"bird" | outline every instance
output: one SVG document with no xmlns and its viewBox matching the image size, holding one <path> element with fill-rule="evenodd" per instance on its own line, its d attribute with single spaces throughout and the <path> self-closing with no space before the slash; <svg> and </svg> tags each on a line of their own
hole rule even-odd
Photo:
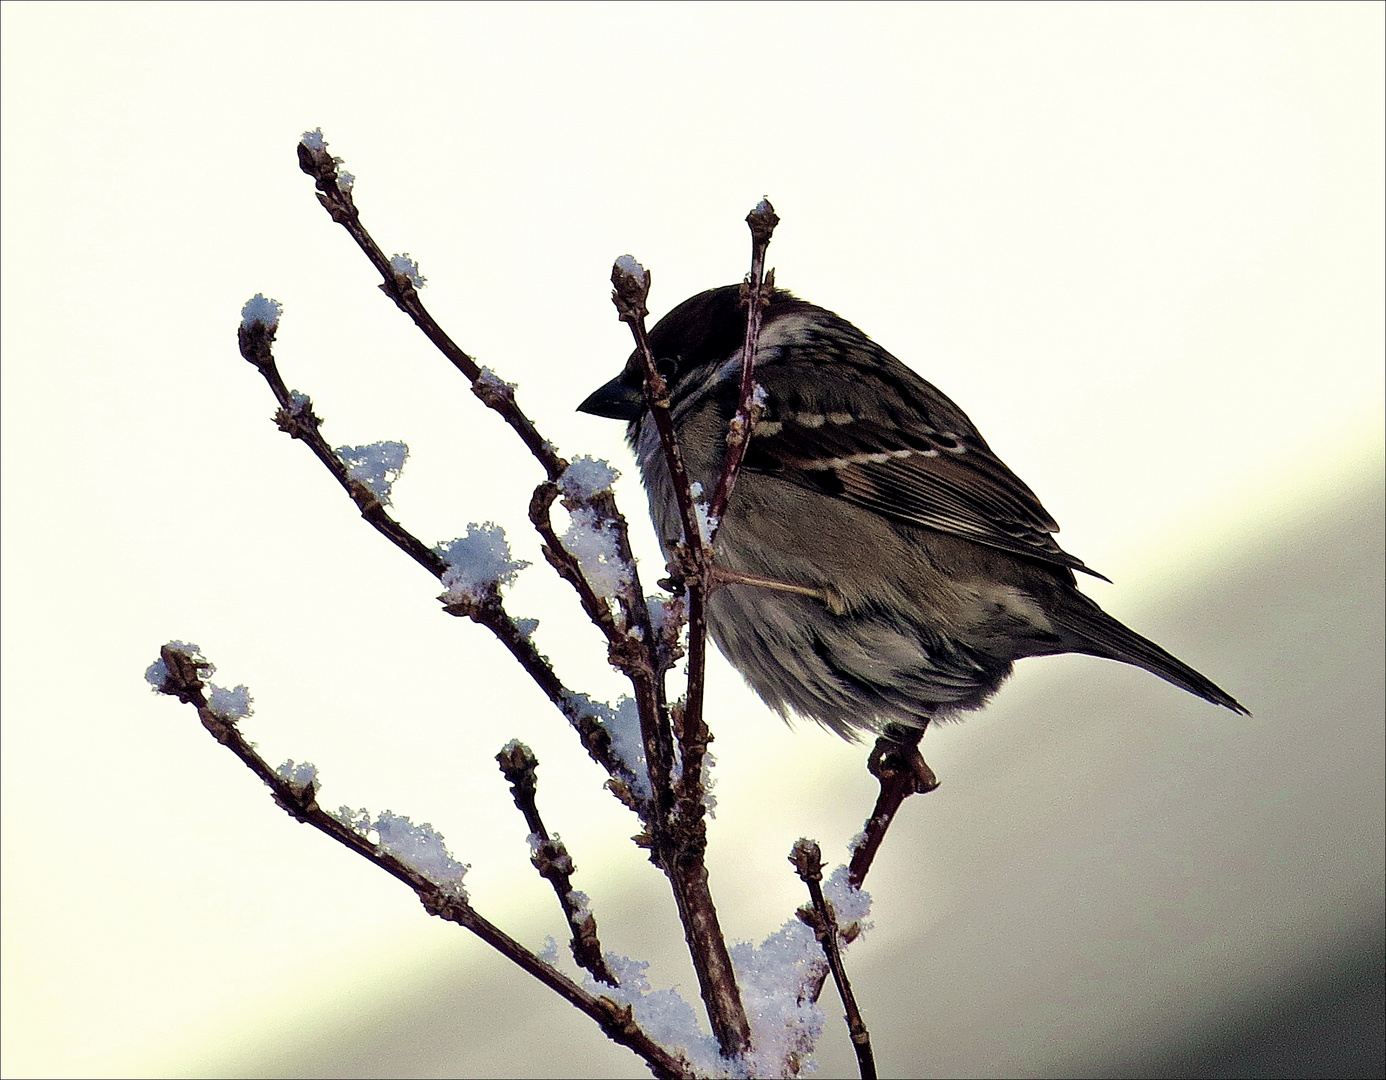
<svg viewBox="0 0 1386 1080">
<path fill-rule="evenodd" d="M 1248 715 L 1241 703 L 1202 674 L 1107 613 L 1077 587 L 1077 573 L 1101 576 L 1056 543 L 1057 525 L 1030 488 L 999 459 L 961 408 L 934 386 L 839 315 L 772 287 L 765 307 L 754 362 L 759 415 L 713 545 L 714 587 L 706 602 L 711 639 L 757 694 L 778 714 L 804 716 L 851 740 L 865 733 L 916 729 L 978 709 L 997 691 L 1021 658 L 1077 652 L 1135 665 L 1215 705 Z M 647 335 L 656 368 L 667 384 L 670 414 L 689 478 L 710 494 L 721 473 L 739 397 L 746 312 L 741 285 L 702 291 L 669 311 Z M 644 366 L 637 348 L 620 374 L 582 401 L 579 412 L 625 421 L 664 554 L 673 561 L 682 540 L 681 519 L 670 474 L 644 391 Z"/>
</svg>

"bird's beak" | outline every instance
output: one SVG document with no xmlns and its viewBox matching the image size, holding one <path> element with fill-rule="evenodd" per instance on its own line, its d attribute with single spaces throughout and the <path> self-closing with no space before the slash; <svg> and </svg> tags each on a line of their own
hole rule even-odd
<svg viewBox="0 0 1386 1080">
<path fill-rule="evenodd" d="M 632 421 L 640 417 L 647 408 L 641 381 L 632 381 L 626 371 L 620 376 L 603 385 L 589 396 L 577 407 L 577 411 L 607 418 Z"/>
</svg>

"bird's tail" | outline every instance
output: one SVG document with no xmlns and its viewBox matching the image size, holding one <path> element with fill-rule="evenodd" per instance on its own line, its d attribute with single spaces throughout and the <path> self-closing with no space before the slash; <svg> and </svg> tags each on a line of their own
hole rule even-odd
<svg viewBox="0 0 1386 1080">
<path fill-rule="evenodd" d="M 1068 650 L 1116 660 L 1140 667 L 1185 690 L 1208 701 L 1245 715 L 1251 715 L 1246 708 L 1210 680 L 1151 641 L 1138 634 L 1099 608 L 1097 604 L 1080 594 L 1072 595 L 1073 602 L 1064 604 L 1061 610 L 1048 612 L 1051 621 L 1062 633 Z"/>
</svg>

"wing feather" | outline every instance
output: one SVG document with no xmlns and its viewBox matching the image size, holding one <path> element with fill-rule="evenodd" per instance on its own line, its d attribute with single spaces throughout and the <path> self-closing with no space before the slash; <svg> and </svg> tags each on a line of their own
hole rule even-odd
<svg viewBox="0 0 1386 1080">
<path fill-rule="evenodd" d="M 945 395 L 850 326 L 844 330 L 820 326 L 802 343 L 804 335 L 785 335 L 757 369 L 757 378 L 766 391 L 766 409 L 754 433 L 746 468 L 774 473 L 788 482 L 842 499 L 895 520 L 940 531 L 1023 556 L 1103 577 L 1060 548 L 1052 535 L 1059 528 L 1031 490 L 992 452 L 965 414 Z M 808 381 L 794 378 L 795 361 L 808 362 L 804 349 L 814 349 L 820 377 Z M 861 388 L 868 375 L 875 388 L 870 394 Z M 823 369 L 824 355 L 835 361 Z"/>
</svg>

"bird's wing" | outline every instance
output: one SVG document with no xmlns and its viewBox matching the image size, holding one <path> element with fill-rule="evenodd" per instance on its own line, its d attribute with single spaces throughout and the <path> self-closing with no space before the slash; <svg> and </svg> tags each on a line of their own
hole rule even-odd
<svg viewBox="0 0 1386 1080">
<path fill-rule="evenodd" d="M 1009 552 L 1102 577 L 1059 547 L 1051 535 L 1059 528 L 1030 489 L 993 453 L 963 412 L 939 391 L 866 338 L 839 352 L 835 363 L 812 380 L 795 379 L 792 349 L 780 349 L 777 361 L 757 368 L 757 379 L 766 390 L 765 411 L 754 429 L 745 467 L 849 502 L 895 520 L 944 532 Z"/>
</svg>

